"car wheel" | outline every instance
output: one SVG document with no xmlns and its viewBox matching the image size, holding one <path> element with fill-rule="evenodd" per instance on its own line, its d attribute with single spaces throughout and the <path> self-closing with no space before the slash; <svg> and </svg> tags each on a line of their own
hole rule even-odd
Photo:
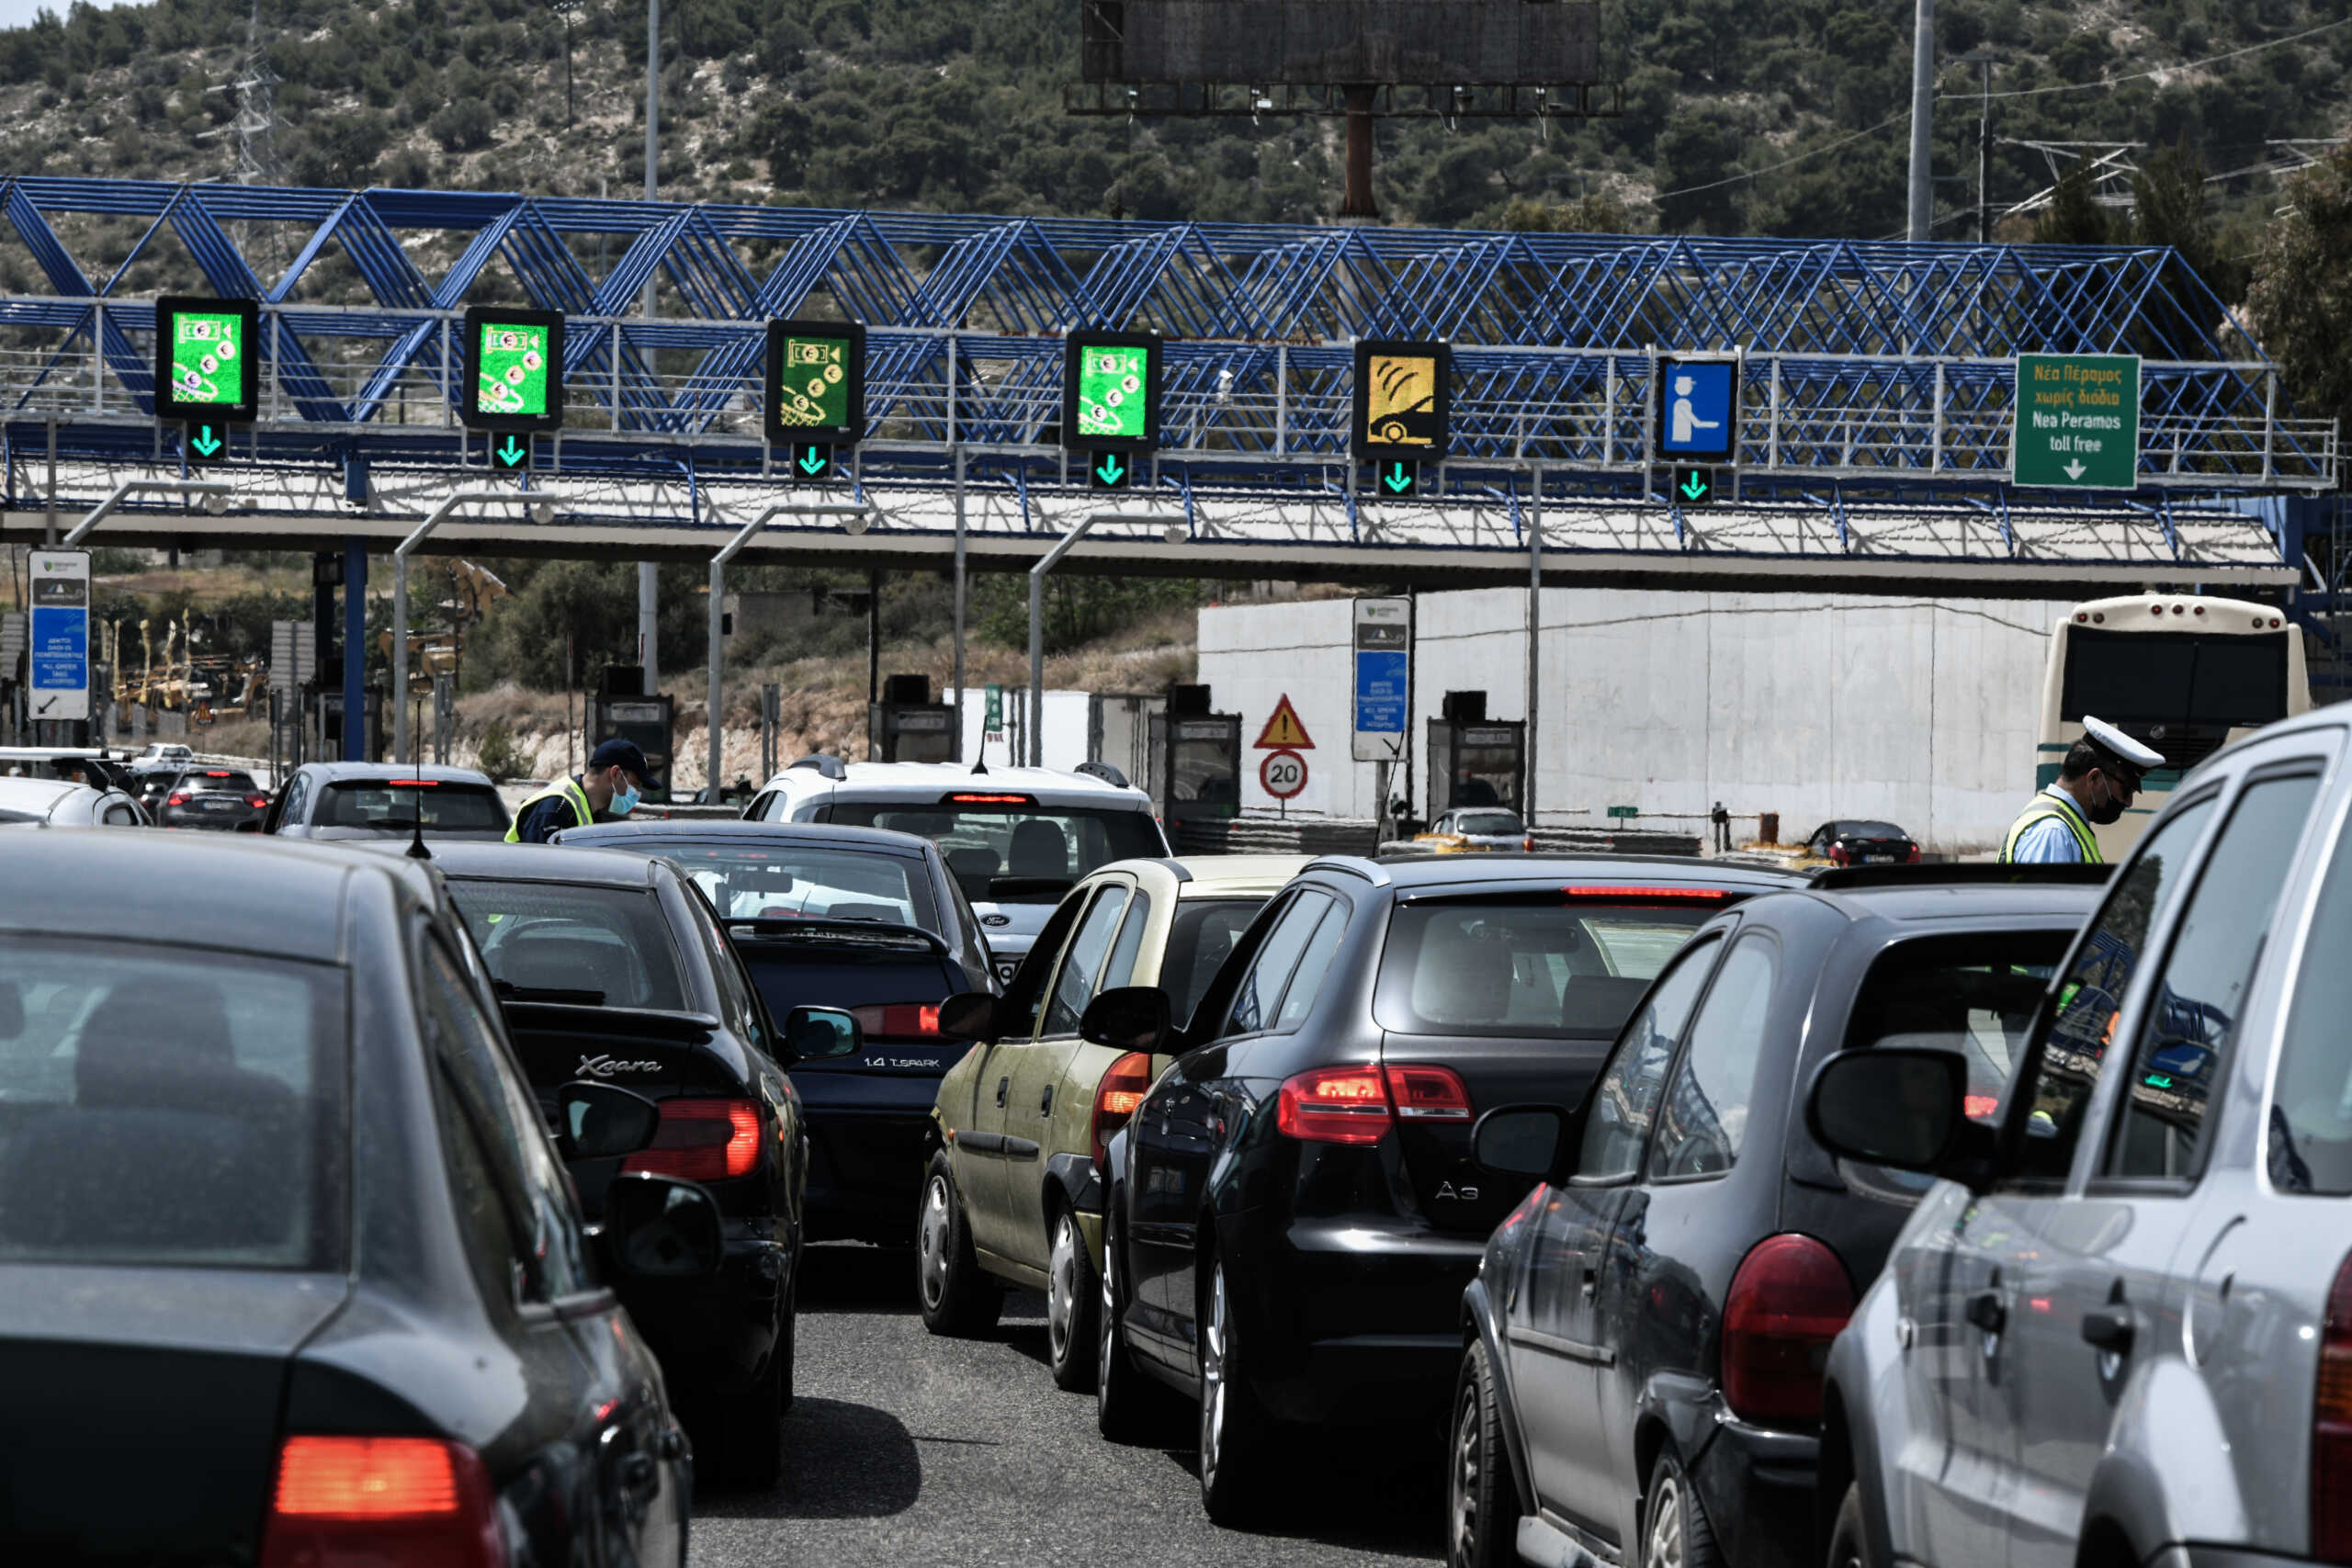
<svg viewBox="0 0 2352 1568">
<path fill-rule="evenodd" d="M 1096 1333 L 1095 1385 L 1098 1431 L 1106 1440 L 1137 1446 L 1156 1441 L 1173 1425 L 1171 1393 L 1135 1364 L 1123 1338 L 1125 1265 L 1115 1197 L 1105 1221 L 1105 1243 L 1094 1322 Z"/>
<path fill-rule="evenodd" d="M 1101 1297 L 1075 1213 L 1065 1206 L 1057 1212 L 1049 1255 L 1047 1301 L 1050 1366 L 1057 1385 L 1074 1393 L 1092 1391 L 1098 1349 L 1094 1321 Z"/>
<path fill-rule="evenodd" d="M 1247 1381 L 1242 1341 L 1236 1330 L 1232 1293 L 1221 1258 L 1212 1261 L 1210 1280 L 1202 1301 L 1198 1359 L 1200 1393 L 1198 1470 L 1204 1507 L 1213 1522 L 1222 1525 L 1243 1523 L 1255 1516 L 1265 1495 L 1265 1469 L 1273 1434 L 1273 1422 L 1257 1400 Z"/>
<path fill-rule="evenodd" d="M 1464 1359 L 1455 1401 L 1447 1501 L 1447 1568 L 1503 1568 L 1517 1562 L 1516 1541 L 1521 1506 L 1505 1447 L 1491 1362 L 1483 1341 L 1473 1340 Z"/>
<path fill-rule="evenodd" d="M 961 1203 L 944 1150 L 933 1155 L 925 1181 L 918 1219 L 915 1258 L 920 1305 L 925 1325 L 933 1334 L 963 1337 L 984 1334 L 997 1324 L 1003 1303 L 1003 1290 L 981 1273 L 976 1262 Z"/>
<path fill-rule="evenodd" d="M 1723 1561 L 1703 1506 L 1678 1457 L 1670 1448 L 1660 1454 L 1653 1469 L 1642 1529 L 1641 1568 L 1722 1568 Z"/>
<path fill-rule="evenodd" d="M 1862 1520 L 1862 1500 L 1858 1482 L 1853 1482 L 1846 1490 L 1832 1527 L 1826 1560 L 1829 1568 L 1875 1568 L 1869 1548 Z"/>
</svg>

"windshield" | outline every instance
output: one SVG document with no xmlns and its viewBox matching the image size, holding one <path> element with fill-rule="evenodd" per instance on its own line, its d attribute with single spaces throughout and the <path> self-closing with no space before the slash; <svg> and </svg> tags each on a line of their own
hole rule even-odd
<svg viewBox="0 0 2352 1568">
<path fill-rule="evenodd" d="M 2288 714 L 2289 633 L 2249 635 L 2125 632 L 2072 626 L 2069 630 L 2060 719 L 2078 723 L 2086 713 L 2133 728 L 2181 724 L 2232 728 L 2265 725 Z"/>
<path fill-rule="evenodd" d="M 1458 831 L 1467 835 L 1488 836 L 1521 836 L 1524 830 L 1520 819 L 1512 814 L 1501 812 L 1467 812 L 1457 817 Z"/>
<path fill-rule="evenodd" d="M 1054 904 L 1080 877 L 1114 860 L 1164 855 L 1167 852 L 1152 817 L 1144 810 L 1044 807 L 1023 800 L 1001 803 L 952 801 L 939 805 L 838 802 L 831 806 L 825 819 L 837 824 L 876 827 L 915 833 L 936 840 L 966 897 L 973 902 Z"/>
<path fill-rule="evenodd" d="M 1517 900 L 1404 904 L 1392 916 L 1375 1000 L 1375 1015 L 1382 1027 L 1401 1032 L 1613 1038 L 1653 978 L 1699 926 L 1724 906 L 1721 899 L 1696 899 L 1657 904 Z"/>
<path fill-rule="evenodd" d="M 315 825 L 324 827 L 407 830 L 413 828 L 420 807 L 425 830 L 503 832 L 509 825 L 509 816 L 495 790 L 479 784 L 440 782 L 425 785 L 394 788 L 388 781 L 331 782 L 322 797 Z"/>
<path fill-rule="evenodd" d="M 1194 899 L 1179 901 L 1159 969 L 1159 987 L 1170 997 L 1171 1019 L 1181 1027 L 1187 1020 L 1222 962 L 1265 900 L 1260 897 L 1227 899 Z"/>
<path fill-rule="evenodd" d="M 653 892 L 630 888 L 450 878 L 448 889 L 485 959 L 499 995 L 512 999 L 676 1010 L 684 1008 L 684 987 L 677 957 Z"/>
<path fill-rule="evenodd" d="M 731 918 L 820 918 L 888 922 L 943 932 L 922 863 L 903 853 L 820 847 L 811 843 L 773 842 L 757 849 L 731 845 L 684 844 L 651 836 L 607 844 L 642 853 L 658 853 L 700 886 L 722 915 Z"/>
<path fill-rule="evenodd" d="M 0 949 L 0 1261 L 320 1269 L 340 1266 L 344 1204 L 345 986 L 337 969 L 131 942 L 68 942 L 12 936 Z"/>
</svg>

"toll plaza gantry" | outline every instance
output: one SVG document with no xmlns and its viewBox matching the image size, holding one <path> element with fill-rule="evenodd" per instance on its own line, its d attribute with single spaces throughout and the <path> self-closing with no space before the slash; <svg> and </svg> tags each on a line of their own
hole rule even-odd
<svg viewBox="0 0 2352 1568">
<path fill-rule="evenodd" d="M 2296 412 L 2267 360 L 2216 337 L 2222 307 L 2169 251 L 1148 223 L 572 199 L 470 192 L 303 189 L 13 176 L 0 181 L 0 209 L 51 292 L 0 297 L 0 538 L 40 541 L 106 504 L 90 543 L 220 545 L 368 553 L 459 551 L 704 561 L 779 559 L 888 569 L 1025 570 L 1433 584 L 1566 583 L 1985 594 L 2104 592 L 2154 580 L 2293 599 L 2303 569 L 2292 501 L 2335 486 L 2339 433 Z M 241 404 L 157 405 L 158 369 L 185 368 L 158 340 L 157 299 L 120 293 L 133 280 L 178 303 L 251 304 Z M 182 491 L 196 465 L 226 496 Z"/>
</svg>

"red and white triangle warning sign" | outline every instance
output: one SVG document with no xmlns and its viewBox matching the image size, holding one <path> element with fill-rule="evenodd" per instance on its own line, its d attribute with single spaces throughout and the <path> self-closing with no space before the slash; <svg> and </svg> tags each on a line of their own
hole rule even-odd
<svg viewBox="0 0 2352 1568">
<path fill-rule="evenodd" d="M 1253 744 L 1256 749 L 1311 750 L 1315 748 L 1289 697 L 1285 693 L 1280 699 L 1276 708 Z"/>
</svg>

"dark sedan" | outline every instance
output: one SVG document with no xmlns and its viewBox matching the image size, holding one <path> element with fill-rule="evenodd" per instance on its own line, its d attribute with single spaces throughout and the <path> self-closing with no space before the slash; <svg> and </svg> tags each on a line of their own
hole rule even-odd
<svg viewBox="0 0 2352 1568">
<path fill-rule="evenodd" d="M 487 964 L 528 1078 L 544 1111 L 552 1113 L 560 1086 L 582 1077 L 618 1085 L 654 1100 L 661 1114 L 652 1145 L 622 1160 L 577 1160 L 571 1169 L 587 1213 L 599 1213 L 608 1184 L 622 1172 L 647 1171 L 700 1182 L 717 1201 L 725 1221 L 725 1262 L 714 1279 L 625 1286 L 623 1299 L 657 1352 L 708 1471 L 731 1480 L 765 1484 L 781 1466 L 781 1416 L 792 1399 L 795 1291 L 798 1277 L 808 1142 L 799 1101 L 783 1068 L 796 1060 L 705 901 L 666 862 L 594 851 L 555 852 L 543 846 L 439 844 L 432 855 Z"/>
<path fill-rule="evenodd" d="M 41 835 L 10 841 L 7 872 L 42 897 L 0 901 L 0 1561 L 484 1567 L 530 1562 L 620 1568 L 683 1562 L 691 1465 L 653 1358 L 600 1274 L 632 1280 L 716 1267 L 718 1217 L 693 1184 L 643 1175 L 608 1190 L 602 1231 L 585 1225 L 457 926 L 409 874 L 326 852 L 141 835 Z M 630 1098 L 591 1085 L 568 1097 L 592 1139 L 629 1120 Z M 185 919 L 190 888 L 202 889 L 204 919 Z"/>
<path fill-rule="evenodd" d="M 1838 866 L 1918 863 L 1923 860 L 1920 846 L 1905 829 L 1889 822 L 1862 819 L 1836 819 L 1823 824 L 1805 840 L 1804 860 L 1808 863 L 1819 863 Z"/>
<path fill-rule="evenodd" d="M 1496 1231 L 1466 1294 L 1448 1495 L 1450 1568 L 1492 1568 L 1528 1550 L 1536 1561 L 1574 1560 L 1583 1551 L 1631 1561 L 1719 1562 L 1743 1568 L 1811 1568 L 1823 1361 L 1862 1288 L 1876 1276 L 1926 1181 L 1833 1161 L 1804 1129 L 1802 1088 L 1832 1052 L 1924 1046 L 1961 1055 L 1980 1114 L 1990 1114 L 2055 965 L 2095 902 L 2098 868 L 1961 866 L 1826 873 L 1810 890 L 1756 897 L 1708 922 L 1651 988 L 1584 1103 L 1491 1110 L 1475 1135 L 1496 1181 L 1544 1180 Z"/>
<path fill-rule="evenodd" d="M 157 827 L 197 829 L 256 831 L 270 800 L 248 772 L 226 767 L 200 765 L 183 768 L 161 795 L 153 810 Z"/>
<path fill-rule="evenodd" d="M 942 1006 L 958 993 L 994 993 L 989 945 L 937 843 L 915 834 L 812 823 L 677 821 L 609 824 L 562 831 L 556 841 L 566 847 L 598 846 L 662 857 L 683 871 L 714 905 L 773 1015 L 808 1005 L 850 1008 L 861 1021 L 864 1049 L 854 1055 L 795 1067 L 793 1077 L 806 1107 L 812 1148 L 806 1214 L 812 1239 L 855 1239 L 902 1247 L 924 1175 L 926 1136 L 940 1080 L 968 1048 Z"/>
<path fill-rule="evenodd" d="M 1484 1174 L 1470 1160 L 1472 1122 L 1480 1111 L 1512 1102 L 1577 1103 L 1647 985 L 1707 919 L 1747 896 L 1796 885 L 1785 873 L 1637 857 L 1443 856 L 1383 862 L 1337 856 L 1312 863 L 1252 920 L 1170 1046 L 1177 1057 L 1136 1108 L 1110 1158 L 1100 1418 L 1107 1435 L 1136 1436 L 1138 1370 L 1194 1397 L 1199 1407 L 1201 1494 L 1212 1518 L 1239 1517 L 1279 1483 L 1290 1427 L 1431 1420 L 1443 1411 L 1460 1354 L 1460 1302 L 1492 1230 L 1527 1189 Z"/>
</svg>

